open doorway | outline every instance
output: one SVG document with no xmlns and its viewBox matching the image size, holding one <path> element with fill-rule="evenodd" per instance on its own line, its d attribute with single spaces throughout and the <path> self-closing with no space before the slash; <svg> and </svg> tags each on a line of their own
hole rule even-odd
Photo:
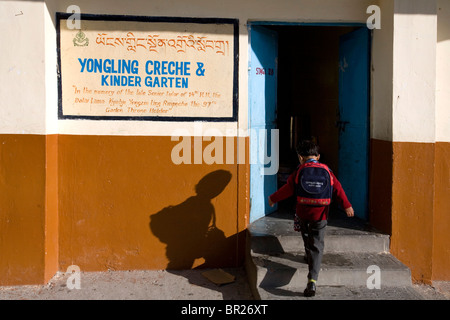
<svg viewBox="0 0 450 320">
<path fill-rule="evenodd" d="M 272 191 L 284 184 L 288 176 L 298 165 L 295 147 L 298 141 L 305 138 L 316 140 L 321 148 L 321 161 L 330 166 L 342 184 L 355 210 L 356 215 L 363 220 L 368 220 L 369 99 L 370 31 L 364 26 L 319 26 L 297 25 L 266 25 L 257 27 L 260 33 L 262 28 L 277 36 L 277 50 L 274 51 L 277 56 L 276 77 L 276 105 L 275 110 L 276 126 L 279 130 L 279 145 L 280 167 L 275 186 L 264 186 L 264 190 Z M 258 201 L 258 196 L 251 192 L 251 201 Z M 249 92 L 251 102 L 255 92 Z M 271 112 L 270 107 L 265 106 L 265 112 Z M 253 80 L 251 67 L 249 81 Z M 250 103 L 250 108 L 255 108 L 255 104 Z M 292 204 L 287 201 L 281 206 Z"/>
</svg>

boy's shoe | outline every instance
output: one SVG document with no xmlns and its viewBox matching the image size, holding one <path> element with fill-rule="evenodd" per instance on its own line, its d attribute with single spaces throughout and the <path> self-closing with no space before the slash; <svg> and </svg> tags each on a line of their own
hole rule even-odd
<svg viewBox="0 0 450 320">
<path fill-rule="evenodd" d="M 311 297 L 315 296 L 316 290 L 316 285 L 314 281 L 309 281 L 305 290 L 304 291 L 304 296 L 307 297 Z"/>
</svg>

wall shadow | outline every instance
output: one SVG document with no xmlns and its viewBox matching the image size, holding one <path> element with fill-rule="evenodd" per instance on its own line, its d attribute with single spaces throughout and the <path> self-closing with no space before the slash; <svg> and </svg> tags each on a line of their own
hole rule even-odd
<svg viewBox="0 0 450 320">
<path fill-rule="evenodd" d="M 224 299 L 235 299 L 238 291 L 246 299 L 252 299 L 251 292 L 246 290 L 248 285 L 245 278 L 242 274 L 242 266 L 244 257 L 245 239 L 245 231 L 238 232 L 228 237 L 216 224 L 216 212 L 211 200 L 223 192 L 231 180 L 232 174 L 225 170 L 216 170 L 204 176 L 195 187 L 196 194 L 178 205 L 166 207 L 150 216 L 149 229 L 162 243 L 166 244 L 166 255 L 169 261 L 165 269 L 170 273 L 186 277 L 191 284 L 220 292 Z M 199 273 L 188 269 L 207 269 L 210 268 L 230 268 L 225 270 L 235 276 L 235 282 L 220 286 L 215 284 L 208 280 Z M 201 258 L 205 261 L 201 264 L 194 266 L 195 260 Z"/>
<path fill-rule="evenodd" d="M 234 257 L 227 257 L 226 254 L 236 250 L 236 243 L 231 236 L 228 240 L 223 231 L 217 227 L 215 209 L 211 200 L 221 194 L 229 183 L 232 176 L 229 171 L 221 170 L 216 170 L 203 177 L 195 187 L 196 195 L 190 197 L 180 204 L 173 206 L 169 206 L 150 216 L 150 230 L 161 242 L 166 244 L 166 255 L 169 261 L 166 268 L 170 270 L 192 269 L 195 259 L 204 258 L 204 263 L 196 268 L 203 268 L 229 265 L 230 258 L 235 261 Z"/>
</svg>

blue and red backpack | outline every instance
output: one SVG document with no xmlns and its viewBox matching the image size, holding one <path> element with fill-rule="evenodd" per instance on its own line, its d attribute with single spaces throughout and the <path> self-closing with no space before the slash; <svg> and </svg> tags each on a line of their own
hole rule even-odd
<svg viewBox="0 0 450 320">
<path fill-rule="evenodd" d="M 297 203 L 313 206 L 323 206 L 330 205 L 332 197 L 333 185 L 333 179 L 329 168 L 324 164 L 318 162 L 318 161 L 311 159 L 299 167 L 295 180 Z"/>
</svg>

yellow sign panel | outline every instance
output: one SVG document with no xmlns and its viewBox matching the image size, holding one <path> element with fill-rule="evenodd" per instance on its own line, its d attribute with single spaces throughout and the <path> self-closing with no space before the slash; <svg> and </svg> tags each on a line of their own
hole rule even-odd
<svg viewBox="0 0 450 320">
<path fill-rule="evenodd" d="M 81 15 L 81 29 L 71 29 L 69 14 L 58 14 L 59 82 L 60 95 L 59 119 L 165 120 L 182 121 L 204 120 L 208 121 L 237 121 L 237 50 L 238 26 L 236 20 L 227 19 L 177 18 Z"/>
</svg>

